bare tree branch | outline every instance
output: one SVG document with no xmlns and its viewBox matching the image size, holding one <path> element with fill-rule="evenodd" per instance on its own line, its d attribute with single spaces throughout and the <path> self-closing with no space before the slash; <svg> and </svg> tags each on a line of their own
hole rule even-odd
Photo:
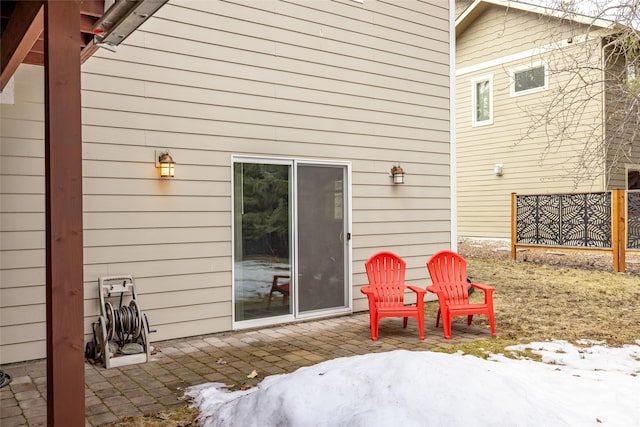
<svg viewBox="0 0 640 427">
<path fill-rule="evenodd" d="M 540 35 L 540 41 L 552 39 L 557 48 L 540 56 L 546 63 L 550 83 L 548 96 L 544 97 L 543 105 L 527 105 L 520 108 L 530 117 L 530 127 L 523 132 L 519 142 L 544 136 L 547 142 L 540 159 L 541 164 L 546 161 L 550 153 L 570 149 L 575 150 L 575 163 L 567 163 L 562 172 L 564 179 L 571 177 L 575 187 L 604 177 L 607 188 L 624 187 L 627 167 L 640 170 L 640 32 L 640 0 L 596 1 L 589 3 L 576 0 L 553 0 L 545 6 L 556 10 L 556 17 L 549 17 L 546 33 Z M 567 38 L 558 22 L 558 10 L 562 20 L 568 23 L 585 22 L 584 17 L 588 15 L 591 24 L 584 25 L 584 39 Z"/>
</svg>

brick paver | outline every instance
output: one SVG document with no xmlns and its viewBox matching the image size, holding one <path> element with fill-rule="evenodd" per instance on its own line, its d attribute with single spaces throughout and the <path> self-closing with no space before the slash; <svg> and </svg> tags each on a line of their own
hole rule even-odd
<svg viewBox="0 0 640 427">
<path fill-rule="evenodd" d="M 86 398 L 85 402 L 86 426 L 91 427 L 122 419 L 128 416 L 152 413 L 189 404 L 182 397 L 185 389 L 190 386 L 207 382 L 219 382 L 234 388 L 255 386 L 268 375 L 292 372 L 299 368 L 335 358 L 403 349 L 425 351 L 490 337 L 488 329 L 467 326 L 463 321 L 453 323 L 452 340 L 444 340 L 441 328 L 435 329 L 432 319 L 425 319 L 425 341 L 419 341 L 415 322 L 411 318 L 407 330 L 403 329 L 401 319 L 383 319 L 380 324 L 378 342 L 371 342 L 368 313 L 359 313 L 353 315 L 245 331 L 223 333 L 185 339 L 152 343 L 158 350 L 149 363 L 106 369 L 100 365 L 85 364 Z M 0 426 L 6 427 L 46 425 L 46 361 L 35 361 L 2 366 L 3 371 L 13 376 L 12 384 L 0 390 L 1 405 Z M 255 379 L 247 377 L 254 369 L 259 373 Z"/>
</svg>

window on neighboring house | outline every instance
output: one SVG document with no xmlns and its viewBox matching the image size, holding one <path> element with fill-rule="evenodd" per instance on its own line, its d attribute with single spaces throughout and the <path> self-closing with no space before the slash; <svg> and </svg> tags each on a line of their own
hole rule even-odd
<svg viewBox="0 0 640 427">
<path fill-rule="evenodd" d="M 638 74 L 637 64 L 632 62 L 628 64 L 627 71 L 627 76 L 629 81 L 633 80 L 640 76 Z"/>
<path fill-rule="evenodd" d="M 472 79 L 472 101 L 473 107 L 472 126 L 478 126 L 493 124 L 493 90 L 492 86 L 493 76 L 491 75 Z"/>
<path fill-rule="evenodd" d="M 627 189 L 630 190 L 636 190 L 640 189 L 640 171 L 636 170 L 628 170 L 627 175 Z"/>
<path fill-rule="evenodd" d="M 626 72 L 626 82 L 631 92 L 636 94 L 640 92 L 640 58 L 635 58 L 627 63 Z"/>
<path fill-rule="evenodd" d="M 526 94 L 542 91 L 547 89 L 547 74 L 545 64 L 541 64 L 536 66 L 523 68 L 521 67 L 510 70 L 511 80 L 511 96 L 525 95 Z"/>
</svg>

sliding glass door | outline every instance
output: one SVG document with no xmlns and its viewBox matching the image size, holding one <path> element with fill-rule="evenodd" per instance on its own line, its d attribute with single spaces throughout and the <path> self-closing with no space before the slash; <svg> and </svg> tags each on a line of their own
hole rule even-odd
<svg viewBox="0 0 640 427">
<path fill-rule="evenodd" d="M 343 164 L 333 164 L 255 159 L 234 161 L 234 321 L 239 325 L 267 324 L 342 310 L 350 309 L 348 270 L 347 167 Z"/>
<path fill-rule="evenodd" d="M 301 314 L 315 311 L 348 306 L 345 271 L 347 230 L 345 220 L 345 168 L 340 166 L 304 164 L 297 167 L 298 273 L 298 312 Z"/>
<path fill-rule="evenodd" d="M 290 279 L 292 275 L 292 238 L 291 229 L 292 219 L 291 196 L 292 164 L 234 163 L 234 170 L 234 306 L 235 321 L 241 321 L 283 315 L 292 314 Z"/>
</svg>

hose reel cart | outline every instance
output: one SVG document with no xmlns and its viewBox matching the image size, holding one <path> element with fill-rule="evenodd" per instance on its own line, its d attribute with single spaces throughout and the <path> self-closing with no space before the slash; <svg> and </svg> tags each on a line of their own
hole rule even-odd
<svg viewBox="0 0 640 427">
<path fill-rule="evenodd" d="M 149 327 L 147 318 L 141 311 L 137 299 L 137 295 L 134 276 L 129 275 L 121 276 L 104 276 L 99 278 L 98 288 L 101 313 L 97 322 L 93 324 L 94 334 L 95 358 L 102 359 L 107 369 L 126 365 L 149 362 L 150 358 L 151 348 L 149 340 Z"/>
</svg>

